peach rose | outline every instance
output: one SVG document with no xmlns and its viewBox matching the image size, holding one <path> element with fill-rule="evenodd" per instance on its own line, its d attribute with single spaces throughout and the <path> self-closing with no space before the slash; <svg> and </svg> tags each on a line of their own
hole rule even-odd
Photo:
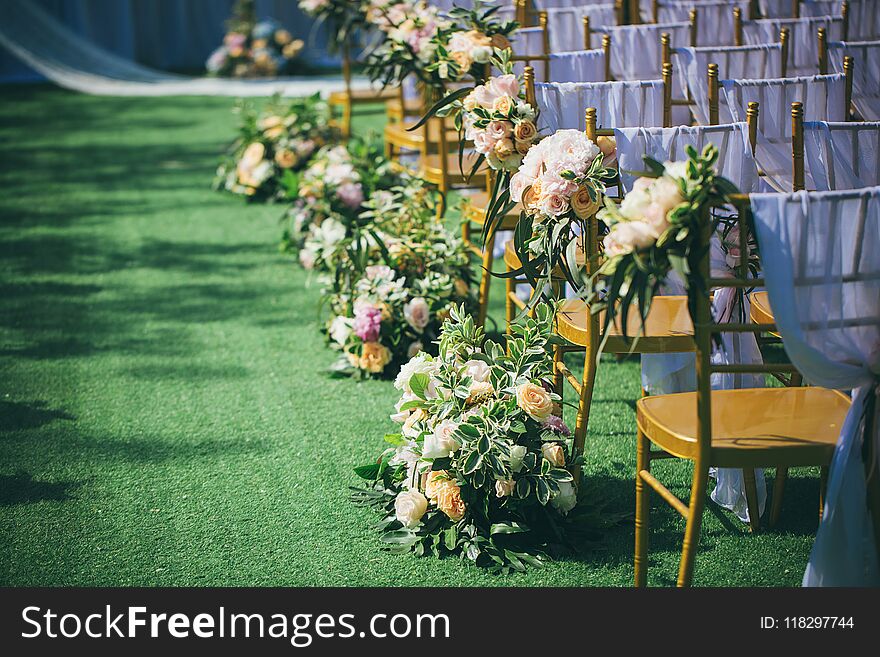
<svg viewBox="0 0 880 657">
<path fill-rule="evenodd" d="M 509 114 L 513 107 L 514 102 L 510 96 L 505 95 L 496 99 L 493 104 L 493 111 L 500 113 L 506 116 Z"/>
<path fill-rule="evenodd" d="M 282 168 L 287 169 L 292 168 L 296 163 L 296 157 L 294 153 L 288 149 L 281 149 L 276 152 L 274 159 L 277 165 Z"/>
<path fill-rule="evenodd" d="M 495 391 L 491 383 L 487 381 L 474 381 L 470 387 L 469 391 L 469 395 L 466 401 L 466 405 L 477 405 L 486 401 L 491 398 Z"/>
<path fill-rule="evenodd" d="M 534 141 L 537 136 L 537 130 L 535 125 L 532 121 L 524 120 L 517 124 L 514 131 L 514 136 L 516 140 L 529 142 Z"/>
<path fill-rule="evenodd" d="M 521 201 L 524 206 L 530 210 L 534 211 L 541 196 L 541 186 L 540 181 L 536 180 L 531 186 L 524 191 Z"/>
<path fill-rule="evenodd" d="M 450 55 L 451 59 L 458 65 L 461 71 L 465 72 L 469 71 L 473 63 L 473 62 L 467 53 L 461 51 L 451 52 Z"/>
<path fill-rule="evenodd" d="M 542 446 L 542 454 L 545 459 L 553 465 L 557 467 L 564 467 L 565 463 L 565 455 L 563 447 L 556 443 L 544 443 Z"/>
<path fill-rule="evenodd" d="M 513 141 L 507 138 L 505 138 L 500 140 L 495 144 L 494 151 L 499 158 L 504 159 L 508 157 L 514 153 L 514 145 Z"/>
<path fill-rule="evenodd" d="M 532 142 L 524 141 L 515 141 L 515 147 L 518 154 L 525 156 L 533 145 Z"/>
<path fill-rule="evenodd" d="M 595 214 L 599 207 L 598 196 L 596 201 L 591 200 L 587 187 L 581 186 L 571 199 L 571 206 L 577 216 L 581 219 L 585 219 Z"/>
<path fill-rule="evenodd" d="M 388 348 L 377 342 L 365 342 L 362 347 L 362 353 L 358 363 L 360 368 L 372 373 L 381 373 L 385 367 L 391 360 L 391 354 Z"/>
<path fill-rule="evenodd" d="M 465 506 L 461 498 L 460 488 L 453 480 L 447 480 L 438 487 L 434 500 L 440 510 L 448 516 L 451 520 L 456 521 L 461 520 L 465 513 Z"/>
<path fill-rule="evenodd" d="M 542 422 L 548 418 L 552 410 L 552 400 L 550 394 L 542 387 L 531 382 L 527 382 L 516 387 L 516 395 L 517 405 L 531 417 L 537 421 Z"/>
</svg>

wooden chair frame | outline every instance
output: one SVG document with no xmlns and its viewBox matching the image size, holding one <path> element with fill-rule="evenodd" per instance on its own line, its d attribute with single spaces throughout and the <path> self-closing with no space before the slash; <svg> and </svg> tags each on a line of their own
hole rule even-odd
<svg viewBox="0 0 880 657">
<path fill-rule="evenodd" d="M 343 138 L 349 138 L 351 134 L 351 125 L 354 107 L 363 104 L 375 104 L 390 101 L 397 97 L 398 90 L 392 88 L 376 90 L 369 89 L 362 92 L 355 91 L 352 86 L 352 72 L 353 60 L 351 54 L 351 45 L 347 40 L 342 46 L 342 72 L 344 84 L 344 91 L 334 92 L 328 96 L 328 103 L 331 109 L 340 108 L 342 116 L 339 125 Z"/>
</svg>

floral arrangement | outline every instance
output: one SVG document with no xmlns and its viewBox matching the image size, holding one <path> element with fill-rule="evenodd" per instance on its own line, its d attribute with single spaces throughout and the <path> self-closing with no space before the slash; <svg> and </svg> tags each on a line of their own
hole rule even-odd
<svg viewBox="0 0 880 657">
<path fill-rule="evenodd" d="M 542 303 L 522 325 L 513 325 L 505 347 L 487 339 L 463 308 L 453 309 L 443 329 L 436 358 L 420 352 L 401 368 L 394 385 L 402 394 L 391 417 L 401 429 L 384 437 L 389 445 L 376 462 L 356 468 L 356 473 L 370 483 L 367 488 L 354 489 L 354 501 L 375 507 L 383 516 L 379 526 L 383 541 L 396 550 L 436 556 L 456 555 L 501 573 L 541 564 L 547 553 L 566 543 L 567 517 L 579 502 L 572 471 L 581 464 L 573 457 L 569 431 L 562 419 L 558 396 L 550 391 L 552 357 L 549 346 L 553 330 L 553 309 Z"/>
<path fill-rule="evenodd" d="M 525 274 L 532 282 L 538 298 L 545 284 L 549 284 L 553 271 L 562 269 L 570 283 L 579 288 L 583 286 L 580 269 L 577 263 L 578 236 L 586 234 L 588 221 L 601 206 L 601 200 L 608 182 L 614 178 L 617 172 L 605 168 L 605 156 L 597 145 L 582 132 L 575 130 L 561 130 L 542 140 L 528 151 L 516 173 L 511 176 L 508 190 L 509 200 L 522 202 L 523 213 L 514 236 L 514 246 L 523 266 L 516 275 Z"/>
<path fill-rule="evenodd" d="M 276 21 L 272 19 L 256 22 L 252 0 L 239 0 L 233 11 L 233 16 L 227 23 L 227 31 L 222 45 L 213 51 L 206 62 L 206 69 L 210 75 L 222 77 L 250 78 L 255 77 L 268 77 L 290 73 L 294 61 L 303 50 L 304 42 L 299 39 L 293 39 L 290 33 Z"/>
<path fill-rule="evenodd" d="M 436 217 L 434 192 L 429 191 L 420 181 L 414 179 L 406 185 L 389 192 L 377 192 L 362 217 L 371 224 L 346 242 L 345 250 L 338 258 L 332 283 L 325 297 L 325 304 L 330 311 L 326 329 L 329 344 L 341 352 L 340 363 L 333 369 L 340 373 L 373 376 L 394 374 L 406 359 L 423 350 L 432 350 L 442 324 L 453 306 L 462 305 L 473 311 L 476 304 L 468 253 L 461 240 L 448 231 Z"/>
<path fill-rule="evenodd" d="M 364 25 L 367 0 L 299 0 L 299 8 L 312 17 L 316 18 L 319 24 L 324 23 L 329 27 L 330 35 L 328 46 L 332 48 L 348 40 L 356 29 Z"/>
<path fill-rule="evenodd" d="M 371 0 L 366 9 L 366 20 L 383 32 L 384 38 L 368 57 L 367 71 L 373 80 L 380 81 L 385 85 L 399 84 L 411 74 L 430 89 L 442 90 L 446 83 L 462 80 L 469 75 L 479 80 L 485 79 L 485 71 L 496 49 L 510 48 L 509 36 L 519 24 L 512 21 L 502 22 L 494 19 L 499 7 L 489 7 L 481 0 L 475 0 L 473 9 L 453 8 L 446 17 L 423 0 Z"/>
<path fill-rule="evenodd" d="M 372 214 L 363 215 L 371 206 L 367 202 L 373 197 L 380 199 L 392 189 L 404 184 L 411 177 L 401 165 L 384 157 L 380 146 L 370 140 L 352 139 L 345 145 L 326 145 L 315 155 L 308 167 L 298 174 L 284 178 L 286 193 L 293 203 L 285 215 L 286 228 L 282 240 L 282 250 L 298 252 L 300 261 L 305 269 L 332 272 L 338 269 L 350 242 L 358 232 L 369 229 L 372 222 Z"/>
<path fill-rule="evenodd" d="M 611 228 L 603 241 L 605 259 L 592 283 L 588 298 L 593 314 L 605 310 L 605 328 L 621 313 L 622 327 L 626 327 L 631 304 L 637 304 L 643 323 L 647 316 L 653 297 L 673 270 L 682 277 L 692 302 L 696 295 L 705 292 L 705 283 L 700 265 L 706 249 L 706 239 L 720 221 L 712 216 L 712 209 L 723 206 L 737 190 L 733 183 L 717 175 L 715 167 L 718 157 L 718 148 L 710 144 L 700 153 L 688 145 L 688 161 L 660 163 L 650 158 L 644 158 L 650 170 L 638 179 L 619 207 L 608 200 L 598 216 Z M 723 248 L 729 258 L 738 261 L 738 236 L 724 230 Z"/>
<path fill-rule="evenodd" d="M 327 103 L 316 95 L 283 101 L 277 96 L 270 100 L 262 112 L 257 113 L 250 104 L 240 104 L 235 108 L 241 119 L 238 137 L 230 147 L 227 155 L 218 168 L 215 186 L 247 197 L 252 200 L 275 200 L 283 196 L 282 179 L 304 167 L 321 147 L 337 137 L 330 125 L 330 111 Z"/>
</svg>

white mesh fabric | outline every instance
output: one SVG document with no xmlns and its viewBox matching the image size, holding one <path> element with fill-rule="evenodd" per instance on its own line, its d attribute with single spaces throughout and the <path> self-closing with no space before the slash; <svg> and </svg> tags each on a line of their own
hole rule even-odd
<svg viewBox="0 0 880 657">
<path fill-rule="evenodd" d="M 878 434 L 865 437 L 862 421 L 865 399 L 880 392 L 880 188 L 834 192 L 753 195 L 751 202 L 770 303 L 789 358 L 811 384 L 846 391 L 855 390 L 852 407 L 843 425 L 830 469 L 823 517 L 803 581 L 805 586 L 880 586 L 880 577 L 870 520 L 867 511 L 864 467 L 861 455 L 863 439 L 879 441 Z"/>
<path fill-rule="evenodd" d="M 743 16 L 748 16 L 749 0 L 709 0 L 702 2 L 690 0 L 662 0 L 658 8 L 657 23 L 688 21 L 691 8 L 697 10 L 697 46 L 734 45 L 734 32 L 733 7 L 740 7 Z"/>
<path fill-rule="evenodd" d="M 629 127 L 615 129 L 618 163 L 621 181 L 625 190 L 629 191 L 637 176 L 627 172 L 644 170 L 643 157 L 646 155 L 658 161 L 678 161 L 687 159 L 686 146 L 692 146 L 700 153 L 708 143 L 715 144 L 719 150 L 718 170 L 720 174 L 733 182 L 744 192 L 751 192 L 758 188 L 758 170 L 752 154 L 748 136 L 748 127 L 744 122 L 711 126 L 700 126 L 660 128 Z"/>
<path fill-rule="evenodd" d="M 583 21 L 584 16 L 589 16 L 590 20 L 591 30 L 603 27 L 616 25 L 616 10 L 614 4 L 597 4 L 592 5 L 547 9 L 548 28 L 552 52 L 562 52 L 582 49 L 585 44 Z"/>
<path fill-rule="evenodd" d="M 699 48 L 681 48 L 673 51 L 674 64 L 686 75 L 688 87 L 695 104 L 694 110 L 698 123 L 709 124 L 707 70 L 710 63 L 718 64 L 719 80 L 741 80 L 778 78 L 781 74 L 781 43 L 766 44 L 735 47 Z M 721 104 L 719 122 L 733 122 L 730 112 Z"/>
<path fill-rule="evenodd" d="M 663 126 L 663 82 L 658 81 L 622 81 L 587 83 L 544 83 L 536 85 L 536 97 L 540 113 L 539 128 L 550 134 L 560 129 L 585 129 L 585 108 L 592 107 L 597 108 L 597 122 L 599 127 L 608 128 L 635 126 Z"/>
<path fill-rule="evenodd" d="M 818 17 L 755 20 L 743 22 L 743 38 L 746 44 L 754 45 L 779 41 L 782 28 L 789 28 L 788 57 L 786 75 L 790 77 L 818 74 L 818 49 L 817 30 L 821 27 L 825 28 L 828 41 L 841 38 L 843 24 L 842 19 L 824 16 Z"/>
<path fill-rule="evenodd" d="M 854 60 L 853 81 L 853 96 L 852 101 L 858 111 L 865 120 L 872 121 L 880 120 L 880 41 L 851 42 L 834 42 L 828 44 L 828 58 L 830 69 L 836 72 L 843 72 L 843 60 L 846 55 L 852 56 Z"/>
<path fill-rule="evenodd" d="M 721 86 L 721 103 L 729 112 L 735 121 L 746 121 L 746 110 L 749 102 L 759 102 L 758 138 L 755 156 L 759 167 L 768 183 L 777 191 L 790 191 L 792 187 L 791 103 L 802 101 L 806 120 L 821 120 L 840 121 L 844 120 L 845 83 L 842 75 L 819 76 L 762 80 L 723 80 Z"/>
<path fill-rule="evenodd" d="M 601 47 L 603 36 L 607 33 L 611 38 L 610 49 L 612 74 L 616 80 L 639 80 L 660 78 L 662 71 L 660 39 L 663 33 L 669 33 L 672 47 L 686 47 L 689 42 L 689 24 L 685 22 L 673 23 L 632 25 L 602 28 L 593 31 L 593 48 Z"/>
<path fill-rule="evenodd" d="M 857 189 L 880 184 L 880 122 L 821 122 L 804 123 L 804 140 L 806 183 L 807 189 L 821 191 Z"/>
</svg>

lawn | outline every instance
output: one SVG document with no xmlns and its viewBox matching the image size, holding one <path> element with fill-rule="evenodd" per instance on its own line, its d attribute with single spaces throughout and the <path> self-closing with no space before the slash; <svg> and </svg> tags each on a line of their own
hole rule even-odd
<svg viewBox="0 0 880 657">
<path fill-rule="evenodd" d="M 323 372 L 335 359 L 316 328 L 320 286 L 278 250 L 280 206 L 250 205 L 209 188 L 218 157 L 233 134 L 232 100 L 221 98 L 99 98 L 38 86 L 4 87 L 0 115 L 0 449 L 0 585 L 119 585 L 626 586 L 632 582 L 632 521 L 624 521 L 583 554 L 521 575 L 497 577 L 457 560 L 434 560 L 384 553 L 371 527 L 373 512 L 349 504 L 347 487 L 357 483 L 351 469 L 378 454 L 396 395 L 390 382 L 332 379 Z M 701 586 L 799 585 L 817 525 L 818 472 L 802 469 L 790 479 L 780 526 L 753 536 L 731 515 L 708 505 L 694 583 Z M 614 514 L 634 509 L 634 401 L 639 393 L 638 363 L 607 360 L 601 368 L 588 441 L 589 496 Z M 683 524 L 669 507 L 654 503 L 649 581 L 656 586 L 674 584 Z M 663 461 L 655 470 L 685 496 L 689 467 Z M 357 118 L 359 132 L 382 127 L 380 113 Z M 501 321 L 500 289 L 496 284 L 492 315 Z"/>
</svg>

